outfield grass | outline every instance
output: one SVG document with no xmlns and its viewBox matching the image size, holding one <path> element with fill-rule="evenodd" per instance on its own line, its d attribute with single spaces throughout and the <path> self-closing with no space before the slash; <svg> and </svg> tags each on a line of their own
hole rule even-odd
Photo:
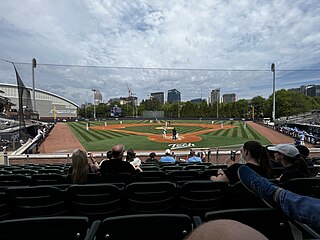
<svg viewBox="0 0 320 240">
<path fill-rule="evenodd" d="M 94 130 L 86 131 L 86 122 L 68 122 L 69 125 L 75 135 L 87 151 L 105 151 L 111 148 L 115 143 L 121 143 L 125 145 L 127 149 L 132 148 L 136 150 L 162 150 L 168 148 L 168 143 L 162 143 L 150 141 L 146 136 L 139 136 L 126 133 L 100 130 Z M 268 140 L 249 126 L 244 127 L 243 122 L 241 121 L 234 121 L 233 125 L 237 127 L 230 129 L 222 129 L 204 134 L 198 136 L 202 136 L 202 141 L 194 143 L 195 147 L 203 148 L 205 147 L 212 148 L 221 147 L 225 148 L 240 145 L 249 140 L 256 140 L 262 143 L 263 145 L 270 144 Z M 181 134 L 200 131 L 206 129 L 205 127 L 191 126 L 175 126 L 175 123 L 192 123 L 211 124 L 211 121 L 187 120 L 176 120 L 171 122 L 170 126 L 176 128 L 178 133 Z M 151 126 L 143 126 L 139 127 L 135 126 L 124 128 L 127 130 L 138 132 L 158 134 L 162 135 L 162 130 L 150 125 Z M 126 124 L 141 123 L 149 123 L 149 120 L 122 120 L 122 123 Z M 91 126 L 98 125 L 103 125 L 106 123 L 99 121 L 94 122 L 90 122 Z M 115 121 L 107 121 L 108 125 L 119 124 L 119 121 L 113 120 Z M 228 125 L 232 123 L 229 121 L 224 121 L 223 124 Z M 163 126 L 163 122 L 159 127 Z"/>
</svg>

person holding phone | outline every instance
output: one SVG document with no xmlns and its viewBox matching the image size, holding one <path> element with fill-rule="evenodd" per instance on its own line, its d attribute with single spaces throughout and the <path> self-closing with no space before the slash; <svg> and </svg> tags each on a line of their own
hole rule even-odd
<svg viewBox="0 0 320 240">
<path fill-rule="evenodd" d="M 88 153 L 88 160 L 91 172 L 95 172 L 93 173 L 99 172 L 100 168 L 99 163 L 94 159 L 93 154 L 92 152 L 88 152 L 87 155 Z"/>
<path fill-rule="evenodd" d="M 266 148 L 262 146 L 259 142 L 255 141 L 247 141 L 243 146 L 241 150 L 242 155 L 245 165 L 249 167 L 260 175 L 265 176 L 263 177 L 269 178 L 272 176 L 270 167 L 269 160 Z M 216 176 L 212 176 L 211 179 L 213 181 L 222 181 L 227 182 L 232 185 L 238 182 L 239 178 L 237 172 L 238 168 L 244 164 L 237 163 L 235 162 L 225 170 L 219 169 Z"/>
</svg>

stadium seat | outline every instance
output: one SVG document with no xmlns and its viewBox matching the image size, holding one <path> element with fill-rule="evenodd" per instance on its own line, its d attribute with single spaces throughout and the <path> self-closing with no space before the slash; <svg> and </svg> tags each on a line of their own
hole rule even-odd
<svg viewBox="0 0 320 240">
<path fill-rule="evenodd" d="M 214 164 L 216 165 L 211 165 L 206 168 L 209 169 L 218 169 L 216 170 L 220 169 L 224 169 L 223 170 L 228 168 L 228 165 L 224 164 Z"/>
<path fill-rule="evenodd" d="M 185 170 L 189 170 L 204 171 L 206 168 L 206 166 L 201 164 L 192 164 L 194 165 L 189 165 L 184 167 L 183 169 Z"/>
<path fill-rule="evenodd" d="M 281 187 L 285 189 L 301 195 L 312 196 L 310 197 L 320 198 L 320 178 L 298 178 L 294 179 L 291 179 L 287 181 L 280 184 L 278 185 Z"/>
<path fill-rule="evenodd" d="M 125 195 L 126 208 L 129 213 L 167 213 L 172 211 L 176 206 L 176 188 L 175 184 L 167 181 L 161 182 L 138 182 L 132 183 L 126 186 L 124 191 Z"/>
<path fill-rule="evenodd" d="M 182 214 L 140 214 L 138 215 L 133 215 L 113 217 L 108 218 L 104 220 L 101 224 L 97 233 L 97 240 L 102 240 L 106 239 L 115 240 L 131 239 L 148 240 L 150 239 L 155 240 L 160 240 L 169 239 L 182 240 L 192 231 L 193 227 L 192 225 L 193 223 L 190 217 L 186 215 Z"/>
<path fill-rule="evenodd" d="M 203 217 L 206 212 L 215 210 L 220 209 L 223 204 L 225 194 L 229 186 L 227 182 L 216 182 L 209 180 L 205 180 L 201 181 L 191 181 L 187 182 L 180 187 L 179 192 L 179 196 L 178 201 L 179 209 L 182 213 L 187 214 L 191 216 L 198 216 Z"/>
<path fill-rule="evenodd" d="M 218 169 L 207 169 L 205 170 L 200 174 L 199 179 L 204 180 L 210 180 L 211 176 L 217 176 Z"/>
<path fill-rule="evenodd" d="M 237 221 L 252 227 L 266 236 L 270 240 L 286 239 L 287 240 L 294 239 L 287 217 L 279 210 L 270 208 L 248 208 L 246 209 L 232 209 L 224 210 L 209 212 L 205 214 L 205 221 L 215 220 L 220 219 L 229 219 Z"/>
<path fill-rule="evenodd" d="M 72 185 L 67 189 L 68 209 L 70 214 L 75 215 L 86 216 L 91 220 L 102 219 L 117 214 L 123 210 L 122 197 L 122 191 L 117 186 L 110 184 L 89 184 L 87 185 Z"/>
<path fill-rule="evenodd" d="M 237 183 L 229 187 L 226 193 L 225 198 L 223 209 L 227 209 L 246 208 L 261 208 L 268 207 L 261 199 L 261 198 L 249 191 L 241 182 L 237 182 Z"/>
<path fill-rule="evenodd" d="M 165 181 L 167 180 L 167 176 L 165 172 L 161 171 L 157 170 L 159 171 L 153 171 L 139 172 L 136 177 L 136 181 L 141 182 L 148 182 L 161 181 Z"/>
<path fill-rule="evenodd" d="M 162 165 L 160 169 L 163 171 L 168 172 L 174 171 L 178 171 L 183 169 L 183 167 L 178 165 L 164 165 L 163 167 Z"/>
<path fill-rule="evenodd" d="M 64 192 L 56 187 L 50 186 L 39 186 L 29 187 L 25 186 L 23 187 L 10 187 L 5 190 L 5 194 L 7 195 L 11 213 L 15 218 L 30 217 L 56 216 L 65 214 L 67 209 L 66 208 Z"/>
<path fill-rule="evenodd" d="M 173 182 L 185 182 L 193 180 L 197 180 L 199 176 L 199 173 L 195 170 L 183 170 L 179 171 L 172 171 L 168 173 L 168 180 L 169 180 Z"/>
<path fill-rule="evenodd" d="M 154 165 L 148 166 L 150 165 L 142 165 L 141 168 L 143 171 L 159 171 L 160 170 L 158 166 Z"/>
<path fill-rule="evenodd" d="M 27 177 L 27 176 L 16 174 L 10 174 L 8 175 L 0 175 L 0 186 L 26 186 L 30 184 L 30 178 Z"/>
<path fill-rule="evenodd" d="M 40 169 L 38 170 L 38 174 L 63 174 L 64 172 L 64 171 L 60 169 L 54 168 L 53 169 L 51 168 L 48 169 L 44 168 L 45 169 Z"/>
<path fill-rule="evenodd" d="M 31 185 L 37 186 L 38 185 L 50 185 L 65 184 L 66 182 L 66 177 L 60 174 L 35 174 L 31 176 Z"/>
<path fill-rule="evenodd" d="M 0 175 L 6 175 L 11 174 L 11 171 L 0 169 Z"/>
<path fill-rule="evenodd" d="M 30 176 L 37 173 L 37 171 L 29 169 L 13 169 L 12 172 L 12 174 L 18 174 L 23 175 Z"/>
<path fill-rule="evenodd" d="M 0 239 L 5 240 L 21 239 L 44 240 L 44 239 L 49 240 L 73 240 L 89 240 L 93 239 L 96 234 L 100 221 L 96 221 L 90 226 L 87 217 L 65 216 L 59 217 L 46 217 L 28 218 L 0 221 Z"/>
<path fill-rule="evenodd" d="M 10 214 L 9 206 L 8 205 L 8 201 L 7 197 L 4 192 L 0 192 L 0 221 L 9 218 Z"/>
<path fill-rule="evenodd" d="M 123 173 L 113 174 L 102 174 L 101 177 L 101 182 L 104 183 L 117 183 L 128 184 L 134 181 L 136 179 L 130 173 L 124 172 Z"/>
</svg>

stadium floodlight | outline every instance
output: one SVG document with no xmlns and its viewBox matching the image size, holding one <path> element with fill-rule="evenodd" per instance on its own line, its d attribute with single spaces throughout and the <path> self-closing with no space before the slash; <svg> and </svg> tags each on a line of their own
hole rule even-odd
<svg viewBox="0 0 320 240">
<path fill-rule="evenodd" d="M 34 72 L 34 68 L 36 68 L 37 63 L 35 58 L 33 58 L 32 61 L 32 74 L 33 90 L 33 111 L 36 112 L 36 108 L 35 93 L 35 81 Z"/>
<path fill-rule="evenodd" d="M 97 90 L 96 89 L 92 89 L 93 93 L 93 99 L 94 103 L 93 101 L 94 111 L 94 121 L 96 118 L 96 106 L 95 95 Z"/>
<path fill-rule="evenodd" d="M 271 70 L 273 73 L 273 105 L 272 118 L 273 123 L 275 120 L 275 65 L 273 62 L 271 65 Z"/>
</svg>

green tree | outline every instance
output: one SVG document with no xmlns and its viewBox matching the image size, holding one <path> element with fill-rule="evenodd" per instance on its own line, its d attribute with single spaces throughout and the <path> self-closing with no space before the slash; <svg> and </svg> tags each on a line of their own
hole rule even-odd
<svg viewBox="0 0 320 240">
<path fill-rule="evenodd" d="M 267 103 L 267 100 L 261 96 L 257 96 L 251 99 L 251 105 L 254 107 L 255 117 L 262 118 L 263 118 L 267 111 L 266 107 Z"/>
</svg>

